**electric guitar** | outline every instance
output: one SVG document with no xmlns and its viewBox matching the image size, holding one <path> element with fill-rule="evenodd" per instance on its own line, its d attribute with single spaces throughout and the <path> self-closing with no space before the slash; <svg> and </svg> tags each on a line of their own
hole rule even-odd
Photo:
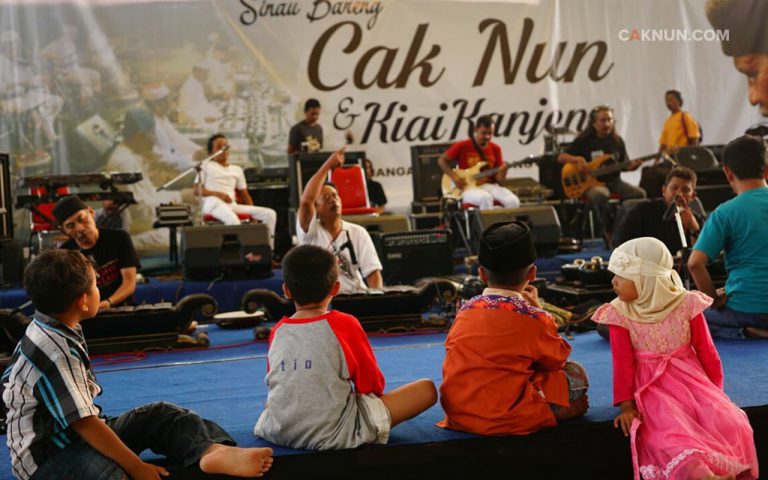
<svg viewBox="0 0 768 480">
<path fill-rule="evenodd" d="M 644 162 L 659 157 L 660 153 L 655 153 L 624 162 L 617 162 L 613 154 L 608 154 L 600 156 L 587 163 L 587 171 L 581 171 L 578 166 L 571 163 L 567 163 L 563 165 L 561 176 L 563 191 L 566 197 L 579 199 L 588 190 L 593 187 L 606 185 L 598 178 L 614 173 L 622 171 L 628 163 L 636 161 Z"/>
<path fill-rule="evenodd" d="M 441 185 L 444 198 L 460 199 L 464 192 L 469 189 L 475 188 L 479 185 L 486 183 L 485 179 L 494 175 L 501 169 L 501 167 L 487 168 L 487 162 L 482 161 L 469 168 L 465 169 L 456 168 L 452 171 L 466 182 L 463 188 L 457 187 L 449 175 L 443 174 Z M 510 168 L 515 168 L 529 166 L 539 162 L 540 156 L 531 155 L 523 159 L 513 162 L 506 162 L 505 165 Z"/>
</svg>

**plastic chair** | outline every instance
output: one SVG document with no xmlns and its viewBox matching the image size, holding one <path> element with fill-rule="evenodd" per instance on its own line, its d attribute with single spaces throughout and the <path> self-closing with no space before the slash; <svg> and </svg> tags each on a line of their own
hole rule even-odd
<svg viewBox="0 0 768 480">
<path fill-rule="evenodd" d="M 376 212 L 375 208 L 371 207 L 368 196 L 366 180 L 364 171 L 358 163 L 354 165 L 344 165 L 333 170 L 329 175 L 329 180 L 335 184 L 339 195 L 341 199 L 342 209 L 342 215 L 347 215 L 372 214 Z"/>
<path fill-rule="evenodd" d="M 221 224 L 222 222 L 212 215 L 206 213 L 203 217 L 203 224 L 207 225 L 208 224 Z M 241 223 L 251 223 L 252 218 L 249 214 L 245 213 L 236 213 L 237 216 Z"/>
</svg>

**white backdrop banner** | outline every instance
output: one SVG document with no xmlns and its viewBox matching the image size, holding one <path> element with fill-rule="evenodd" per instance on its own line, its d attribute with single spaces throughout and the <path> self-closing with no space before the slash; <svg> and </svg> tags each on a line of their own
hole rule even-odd
<svg viewBox="0 0 768 480">
<path fill-rule="evenodd" d="M 412 199 L 410 146 L 450 142 L 468 137 L 473 119 L 491 113 L 497 120 L 497 138 L 507 161 L 543 152 L 545 127 L 564 127 L 575 132 L 585 127 L 588 110 L 601 103 L 614 107 L 618 132 L 624 137 L 631 158 L 654 152 L 665 117 L 664 92 L 670 88 L 682 91 L 685 108 L 701 122 L 705 144 L 728 142 L 760 118 L 746 100 L 746 83 L 721 52 L 719 40 L 729 33 L 712 30 L 705 17 L 703 1 L 553 0 L 508 2 L 416 0 L 300 1 L 242 0 L 238 1 L 122 2 L 15 2 L 0 4 L 0 68 L 1 116 L 0 149 L 11 151 L 15 176 L 139 169 L 146 176 L 141 185 L 129 186 L 142 204 L 132 208 L 132 231 L 145 247 L 165 236 L 149 231 L 156 204 L 171 201 L 193 201 L 188 181 L 169 192 L 155 194 L 155 188 L 193 164 L 196 150 L 212 132 L 221 131 L 230 136 L 234 161 L 246 167 L 285 166 L 288 128 L 302 118 L 302 106 L 307 97 L 320 99 L 326 150 L 342 145 L 349 130 L 354 136 L 353 149 L 367 152 L 394 208 L 405 207 Z M 147 126 L 125 114 L 131 109 L 146 108 L 145 99 L 170 99 L 157 118 L 168 136 L 148 145 L 133 134 Z M 509 173 L 538 178 L 534 167 Z M 625 178 L 637 183 L 637 171 Z"/>
</svg>

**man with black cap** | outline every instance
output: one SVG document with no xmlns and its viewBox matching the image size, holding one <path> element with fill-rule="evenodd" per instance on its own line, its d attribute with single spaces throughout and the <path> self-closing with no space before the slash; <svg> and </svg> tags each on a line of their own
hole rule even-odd
<svg viewBox="0 0 768 480">
<path fill-rule="evenodd" d="M 586 371 L 579 365 L 567 360 L 572 347 L 558 335 L 554 319 L 541 308 L 536 288 L 528 283 L 536 277 L 536 254 L 530 230 L 524 222 L 495 223 L 482 233 L 479 255 L 479 277 L 489 285 L 482 294 L 464 302 L 447 337 L 440 398 L 446 416 L 439 426 L 482 435 L 528 434 L 549 426 L 555 426 L 559 421 L 583 415 L 588 407 L 586 391 L 588 387 Z"/>
<path fill-rule="evenodd" d="M 79 249 L 84 255 L 94 260 L 97 277 L 97 284 L 101 297 L 99 310 L 133 303 L 133 297 L 136 287 L 137 268 L 139 267 L 139 261 L 130 236 L 123 230 L 100 229 L 96 227 L 94 210 L 76 196 L 68 196 L 59 200 L 52 212 L 59 224 L 60 228 L 70 239 L 61 246 L 61 248 L 73 250 Z"/>
<path fill-rule="evenodd" d="M 768 3 L 764 0 L 708 0 L 706 7 L 706 12 L 710 22 L 715 29 L 728 31 L 728 39 L 722 41 L 722 48 L 725 55 L 733 57 L 735 68 L 748 78 L 748 99 L 751 104 L 759 107 L 762 114 L 768 117 L 768 27 Z"/>
</svg>

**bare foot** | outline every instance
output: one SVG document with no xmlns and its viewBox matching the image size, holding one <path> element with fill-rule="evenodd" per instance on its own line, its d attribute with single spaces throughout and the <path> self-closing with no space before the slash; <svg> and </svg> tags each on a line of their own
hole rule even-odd
<svg viewBox="0 0 768 480">
<path fill-rule="evenodd" d="M 269 470 L 273 462 L 272 456 L 273 452 L 271 448 L 243 448 L 228 446 L 220 444 L 213 444 L 202 455 L 199 462 L 199 466 L 203 472 L 213 474 L 221 474 L 239 477 L 246 477 L 261 476 Z"/>
<path fill-rule="evenodd" d="M 569 407 L 561 407 L 555 412 L 555 416 L 558 421 L 562 421 L 579 417 L 585 414 L 589 407 L 588 399 L 588 395 L 584 393 L 584 395 L 573 401 Z"/>
<path fill-rule="evenodd" d="M 745 327 L 744 330 L 745 336 L 748 338 L 764 339 L 768 338 L 768 329 L 761 328 L 755 327 Z"/>
</svg>

